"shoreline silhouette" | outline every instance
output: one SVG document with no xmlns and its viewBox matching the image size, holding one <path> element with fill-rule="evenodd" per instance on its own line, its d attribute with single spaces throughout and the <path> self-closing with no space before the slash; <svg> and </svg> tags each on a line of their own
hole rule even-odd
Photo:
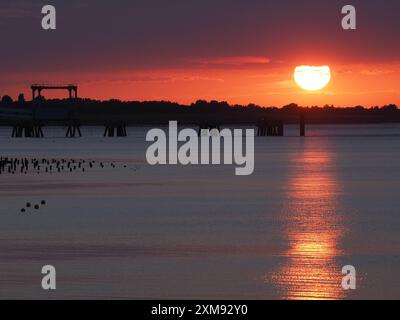
<svg viewBox="0 0 400 320">
<path fill-rule="evenodd" d="M 332 105 L 304 107 L 293 103 L 280 107 L 266 107 L 253 104 L 244 105 L 230 104 L 224 101 L 207 100 L 199 100 L 189 105 L 168 101 L 122 101 L 117 99 L 105 100 L 97 100 L 85 98 L 53 99 L 46 99 L 41 95 L 30 101 L 26 101 L 21 93 L 15 102 L 8 94 L 2 97 L 0 103 L 0 125 L 4 126 L 11 125 L 17 121 L 40 121 L 45 124 L 56 124 L 57 122 L 76 121 L 83 125 L 95 125 L 116 122 L 122 122 L 126 124 L 164 124 L 172 119 L 184 124 L 197 124 L 213 122 L 223 125 L 238 124 L 255 124 L 261 119 L 266 119 L 272 121 L 281 121 L 287 124 L 298 123 L 301 115 L 305 116 L 307 124 L 357 124 L 380 123 L 400 123 L 400 109 L 394 104 L 367 108 L 363 106 L 343 107 L 336 107 Z"/>
</svg>

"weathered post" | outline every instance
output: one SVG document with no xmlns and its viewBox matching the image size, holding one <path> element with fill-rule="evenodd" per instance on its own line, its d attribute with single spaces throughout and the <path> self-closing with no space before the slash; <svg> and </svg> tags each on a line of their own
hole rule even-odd
<svg viewBox="0 0 400 320">
<path fill-rule="evenodd" d="M 300 117 L 300 136 L 303 137 L 305 136 L 305 117 L 303 113 Z"/>
</svg>

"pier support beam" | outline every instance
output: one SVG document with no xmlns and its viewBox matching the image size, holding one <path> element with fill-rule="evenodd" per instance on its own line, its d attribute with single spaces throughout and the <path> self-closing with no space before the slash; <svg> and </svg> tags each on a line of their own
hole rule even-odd
<svg viewBox="0 0 400 320">
<path fill-rule="evenodd" d="M 257 124 L 257 128 L 258 128 L 257 132 L 257 136 L 284 136 L 284 125 L 282 121 L 267 121 L 263 119 L 261 119 Z"/>
<path fill-rule="evenodd" d="M 221 131 L 221 127 L 220 124 L 215 124 L 215 123 L 213 124 L 199 124 L 198 135 L 201 136 L 201 132 L 203 129 L 210 130 L 210 131 L 214 129 L 219 130 L 217 131 Z"/>
<path fill-rule="evenodd" d="M 127 126 L 119 124 L 121 125 L 108 125 L 105 127 L 104 136 L 105 137 L 125 137 L 127 136 L 127 132 L 126 127 Z"/>
<path fill-rule="evenodd" d="M 77 124 L 73 124 L 69 125 L 66 133 L 66 137 L 69 138 L 82 137 L 82 132 L 81 134 L 80 126 Z"/>
<path fill-rule="evenodd" d="M 24 137 L 29 138 L 43 138 L 44 136 L 43 130 L 41 125 L 23 124 L 25 125 L 15 125 L 13 126 L 12 135 L 13 138 L 20 138 Z"/>
</svg>

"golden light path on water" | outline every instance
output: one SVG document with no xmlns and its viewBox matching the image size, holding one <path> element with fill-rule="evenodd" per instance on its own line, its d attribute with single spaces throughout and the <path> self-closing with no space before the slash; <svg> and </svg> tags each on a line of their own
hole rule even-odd
<svg viewBox="0 0 400 320">
<path fill-rule="evenodd" d="M 277 287 L 283 299 L 340 299 L 344 297 L 344 291 L 341 286 L 341 266 L 337 265 L 336 259 L 342 252 L 339 248 L 338 242 L 343 234 L 343 228 L 338 201 L 338 183 L 333 173 L 332 162 L 332 154 L 322 151 L 307 151 L 298 153 L 296 158 L 291 160 L 295 168 L 289 179 L 287 193 L 287 204 L 285 208 L 284 236 L 288 242 L 289 248 L 284 255 L 286 261 L 277 272 L 272 275 L 272 281 Z"/>
</svg>

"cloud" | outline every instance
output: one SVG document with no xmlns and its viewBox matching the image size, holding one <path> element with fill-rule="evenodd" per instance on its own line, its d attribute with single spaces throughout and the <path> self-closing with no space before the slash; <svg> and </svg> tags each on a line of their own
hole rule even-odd
<svg viewBox="0 0 400 320">
<path fill-rule="evenodd" d="M 9 19 L 16 18 L 20 18 L 33 17 L 35 14 L 35 8 L 32 4 L 25 1 L 21 1 L 15 0 L 15 1 L 7 3 L 0 4 L 0 17 L 3 18 L 11 18 Z"/>
<path fill-rule="evenodd" d="M 297 88 L 297 86 L 294 81 L 295 80 L 281 80 L 283 81 L 278 81 L 273 83 L 273 87 L 274 86 L 281 88 Z"/>
<path fill-rule="evenodd" d="M 237 66 L 252 65 L 267 64 L 271 62 L 271 61 L 268 57 L 258 56 L 233 56 L 229 57 L 222 57 L 210 59 L 199 59 L 192 61 L 199 64 L 217 66 Z"/>
<path fill-rule="evenodd" d="M 367 70 L 361 70 L 360 72 L 362 75 L 373 76 L 385 75 L 390 74 L 395 72 L 394 70 L 382 69 L 373 69 Z"/>
<path fill-rule="evenodd" d="M 187 82 L 205 82 L 203 81 L 212 82 L 225 82 L 222 78 L 211 77 L 192 74 L 183 75 L 179 74 L 175 74 L 172 72 L 162 73 L 159 75 L 154 75 L 154 71 L 151 75 L 119 75 L 108 77 L 97 77 L 97 80 L 84 79 L 81 83 L 104 83 L 117 84 L 142 83 L 152 83 L 150 82 L 159 83 L 164 83 Z"/>
<path fill-rule="evenodd" d="M 0 8 L 0 17 L 3 18 L 20 18 L 33 17 L 34 15 L 33 11 L 29 10 L 30 9 L 16 8 Z"/>
</svg>

